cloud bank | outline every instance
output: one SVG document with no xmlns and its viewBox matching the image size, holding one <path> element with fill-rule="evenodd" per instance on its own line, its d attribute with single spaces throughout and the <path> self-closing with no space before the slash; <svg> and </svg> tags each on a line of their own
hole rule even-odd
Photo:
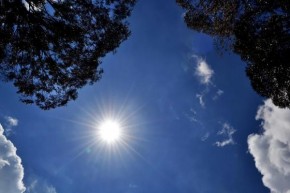
<svg viewBox="0 0 290 193">
<path fill-rule="evenodd" d="M 263 176 L 262 180 L 265 186 L 269 188 L 272 193 L 290 193 L 290 109 L 280 109 L 273 105 L 272 100 L 266 100 L 264 105 L 260 106 L 257 112 L 256 119 L 262 121 L 263 134 L 251 134 L 248 138 L 248 145 L 249 151 L 254 158 L 256 167 Z"/>
<path fill-rule="evenodd" d="M 1 192 L 6 193 L 22 193 L 25 191 L 25 187 L 23 183 L 24 171 L 23 166 L 22 166 L 20 157 L 16 154 L 16 148 L 11 141 L 7 139 L 4 135 L 4 130 L 1 124 L 0 125 L 0 184 Z"/>
</svg>

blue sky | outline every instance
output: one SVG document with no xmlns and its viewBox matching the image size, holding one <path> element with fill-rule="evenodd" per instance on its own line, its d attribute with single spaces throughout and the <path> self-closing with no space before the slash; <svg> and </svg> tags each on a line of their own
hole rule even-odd
<svg viewBox="0 0 290 193">
<path fill-rule="evenodd" d="M 210 37 L 187 29 L 182 18 L 182 11 L 173 0 L 139 0 L 130 19 L 130 26 L 132 33 L 128 40 L 121 45 L 116 54 L 109 54 L 103 61 L 102 66 L 105 72 L 101 81 L 91 86 L 87 86 L 80 91 L 78 99 L 64 107 L 48 111 L 43 111 L 34 106 L 25 105 L 19 102 L 15 88 L 10 84 L 1 83 L 0 122 L 0 193 L 40 192 L 47 193 L 161 193 L 251 193 L 276 192 L 287 193 L 290 189 L 288 184 L 290 177 L 289 151 L 290 132 L 288 127 L 290 120 L 289 110 L 275 108 L 271 101 L 261 98 L 253 91 L 245 74 L 245 65 L 236 55 L 228 53 L 220 55 L 214 47 Z M 110 147 L 101 143 L 96 135 L 97 124 L 108 117 L 119 119 L 128 137 L 123 142 Z"/>
</svg>

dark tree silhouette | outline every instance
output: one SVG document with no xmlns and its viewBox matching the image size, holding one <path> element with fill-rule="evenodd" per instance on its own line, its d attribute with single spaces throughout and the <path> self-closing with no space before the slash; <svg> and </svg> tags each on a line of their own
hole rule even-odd
<svg viewBox="0 0 290 193">
<path fill-rule="evenodd" d="M 114 52 L 121 43 L 129 37 L 130 33 L 126 19 L 127 19 L 131 12 L 136 0 L 28 0 L 24 1 L 20 0 L 9 0 L 1 2 L 0 11 L 0 77 L 2 81 L 11 81 L 17 88 L 20 95 L 20 100 L 29 104 L 34 103 L 44 110 L 66 105 L 68 101 L 77 99 L 77 90 L 87 84 L 92 84 L 101 78 L 102 70 L 99 66 L 103 57 L 110 52 Z"/>
<path fill-rule="evenodd" d="M 247 63 L 246 71 L 252 85 L 253 89 L 263 97 L 271 98 L 274 104 L 283 108 L 290 107 L 290 13 L 290 1 L 284 0 L 230 0 L 226 1 L 214 0 L 176 0 L 178 4 L 186 10 L 184 18 L 188 27 L 194 30 L 211 35 L 221 47 L 226 46 L 225 43 L 228 43 L 230 50 L 240 55 L 242 60 Z"/>
</svg>

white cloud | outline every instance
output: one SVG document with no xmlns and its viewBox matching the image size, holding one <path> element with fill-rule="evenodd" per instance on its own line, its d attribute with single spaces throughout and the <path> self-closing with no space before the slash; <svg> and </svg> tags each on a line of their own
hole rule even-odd
<svg viewBox="0 0 290 193">
<path fill-rule="evenodd" d="M 216 93 L 212 99 L 215 100 L 217 100 L 223 93 L 224 95 L 224 91 L 220 89 L 218 89 Z"/>
<path fill-rule="evenodd" d="M 219 147 L 223 147 L 227 145 L 234 145 L 235 143 L 234 138 L 233 140 L 233 135 L 236 131 L 230 124 L 226 123 L 224 123 L 222 127 L 222 130 L 218 131 L 217 135 L 221 135 L 226 137 L 227 138 L 221 141 L 218 141 L 214 144 Z"/>
<path fill-rule="evenodd" d="M 23 183 L 24 171 L 23 166 L 22 166 L 20 157 L 16 154 L 16 148 L 11 141 L 7 139 L 4 135 L 4 130 L 1 124 L 0 125 L 0 182 L 1 192 L 6 193 L 22 193 L 25 191 L 25 187 Z"/>
<path fill-rule="evenodd" d="M 193 54 L 191 55 L 190 56 L 190 64 L 187 64 L 183 66 L 185 72 L 189 72 L 193 74 L 199 81 L 201 85 L 205 86 L 205 90 L 200 93 L 197 93 L 195 96 L 198 100 L 201 107 L 205 108 L 206 104 L 205 100 L 211 89 L 212 88 L 218 89 L 213 97 L 212 95 L 212 99 L 215 100 L 219 97 L 224 93 L 221 89 L 216 88 L 217 86 L 212 82 L 212 78 L 215 72 L 214 71 L 208 63 L 200 56 Z M 194 63 L 194 64 L 191 63 L 195 62 Z"/>
<path fill-rule="evenodd" d="M 197 117 L 197 112 L 192 108 L 191 107 L 189 113 L 184 113 L 184 114 L 189 121 L 192 122 L 198 122 Z"/>
<path fill-rule="evenodd" d="M 6 116 L 5 118 L 9 125 L 10 126 L 17 126 L 18 124 L 18 119 L 14 118 L 10 116 Z"/>
<path fill-rule="evenodd" d="M 248 139 L 249 152 L 253 155 L 255 162 L 257 168 L 263 176 L 262 180 L 265 186 L 269 188 L 273 193 L 290 193 L 290 109 L 281 109 L 274 106 L 271 100 L 266 100 L 264 105 L 260 106 L 257 113 L 256 118 L 258 120 L 262 120 L 263 133 L 259 134 L 251 134 Z"/>
<path fill-rule="evenodd" d="M 34 177 L 34 178 L 30 184 L 31 185 L 27 186 L 27 189 L 25 193 L 37 193 L 41 192 L 42 193 L 57 193 L 56 189 L 51 185 L 50 185 L 45 181 L 37 177 Z"/>
<path fill-rule="evenodd" d="M 199 102 L 201 106 L 201 107 L 205 108 L 205 103 L 203 97 L 204 97 L 204 93 L 200 94 L 196 94 L 196 98 L 198 98 Z"/>
<path fill-rule="evenodd" d="M 193 56 L 195 57 L 197 61 L 197 65 L 195 70 L 195 74 L 197 75 L 199 79 L 202 84 L 206 84 L 206 85 L 210 83 L 211 81 L 212 75 L 213 77 L 214 72 L 204 59 L 200 58 L 201 57 Z"/>
<path fill-rule="evenodd" d="M 12 127 L 14 127 L 18 126 L 18 121 L 19 123 L 18 119 L 15 118 L 10 116 L 6 116 L 4 117 L 6 121 L 5 126 L 5 130 L 4 132 L 6 136 L 10 136 L 11 134 L 12 133 L 13 133 Z"/>
<path fill-rule="evenodd" d="M 205 141 L 209 138 L 210 134 L 211 133 L 207 132 L 201 137 L 201 141 Z"/>
<path fill-rule="evenodd" d="M 206 96 L 210 91 L 210 90 L 208 87 L 200 93 L 197 93 L 196 96 L 197 100 L 198 99 L 199 103 L 203 109 L 204 107 L 205 109 L 206 105 L 205 100 L 204 100 Z"/>
</svg>

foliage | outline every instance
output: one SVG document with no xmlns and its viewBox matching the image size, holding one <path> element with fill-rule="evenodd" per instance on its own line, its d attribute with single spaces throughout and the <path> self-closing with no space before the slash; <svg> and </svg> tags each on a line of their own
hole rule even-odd
<svg viewBox="0 0 290 193">
<path fill-rule="evenodd" d="M 242 59 L 247 63 L 247 74 L 251 81 L 253 88 L 261 95 L 272 99 L 274 104 L 280 107 L 290 107 L 290 62 L 289 58 L 290 50 L 290 2 L 285 0 L 230 0 L 226 1 L 212 0 L 176 0 L 178 4 L 186 10 L 184 18 L 186 23 L 189 28 L 211 35 L 218 40 L 218 43 L 223 44 L 223 42 L 230 43 L 229 49 L 240 55 Z"/>
<path fill-rule="evenodd" d="M 11 81 L 17 88 L 20 95 L 20 100 L 29 104 L 34 103 L 44 110 L 66 105 L 68 101 L 77 99 L 77 90 L 87 84 L 91 84 L 99 80 L 103 71 L 99 66 L 103 57 L 110 52 L 114 52 L 121 43 L 129 37 L 130 33 L 126 20 L 135 4 L 135 0 L 24 0 L 14 0 L 10 1 L 4 1 L 0 7 L 0 78 L 4 81 Z"/>
</svg>

